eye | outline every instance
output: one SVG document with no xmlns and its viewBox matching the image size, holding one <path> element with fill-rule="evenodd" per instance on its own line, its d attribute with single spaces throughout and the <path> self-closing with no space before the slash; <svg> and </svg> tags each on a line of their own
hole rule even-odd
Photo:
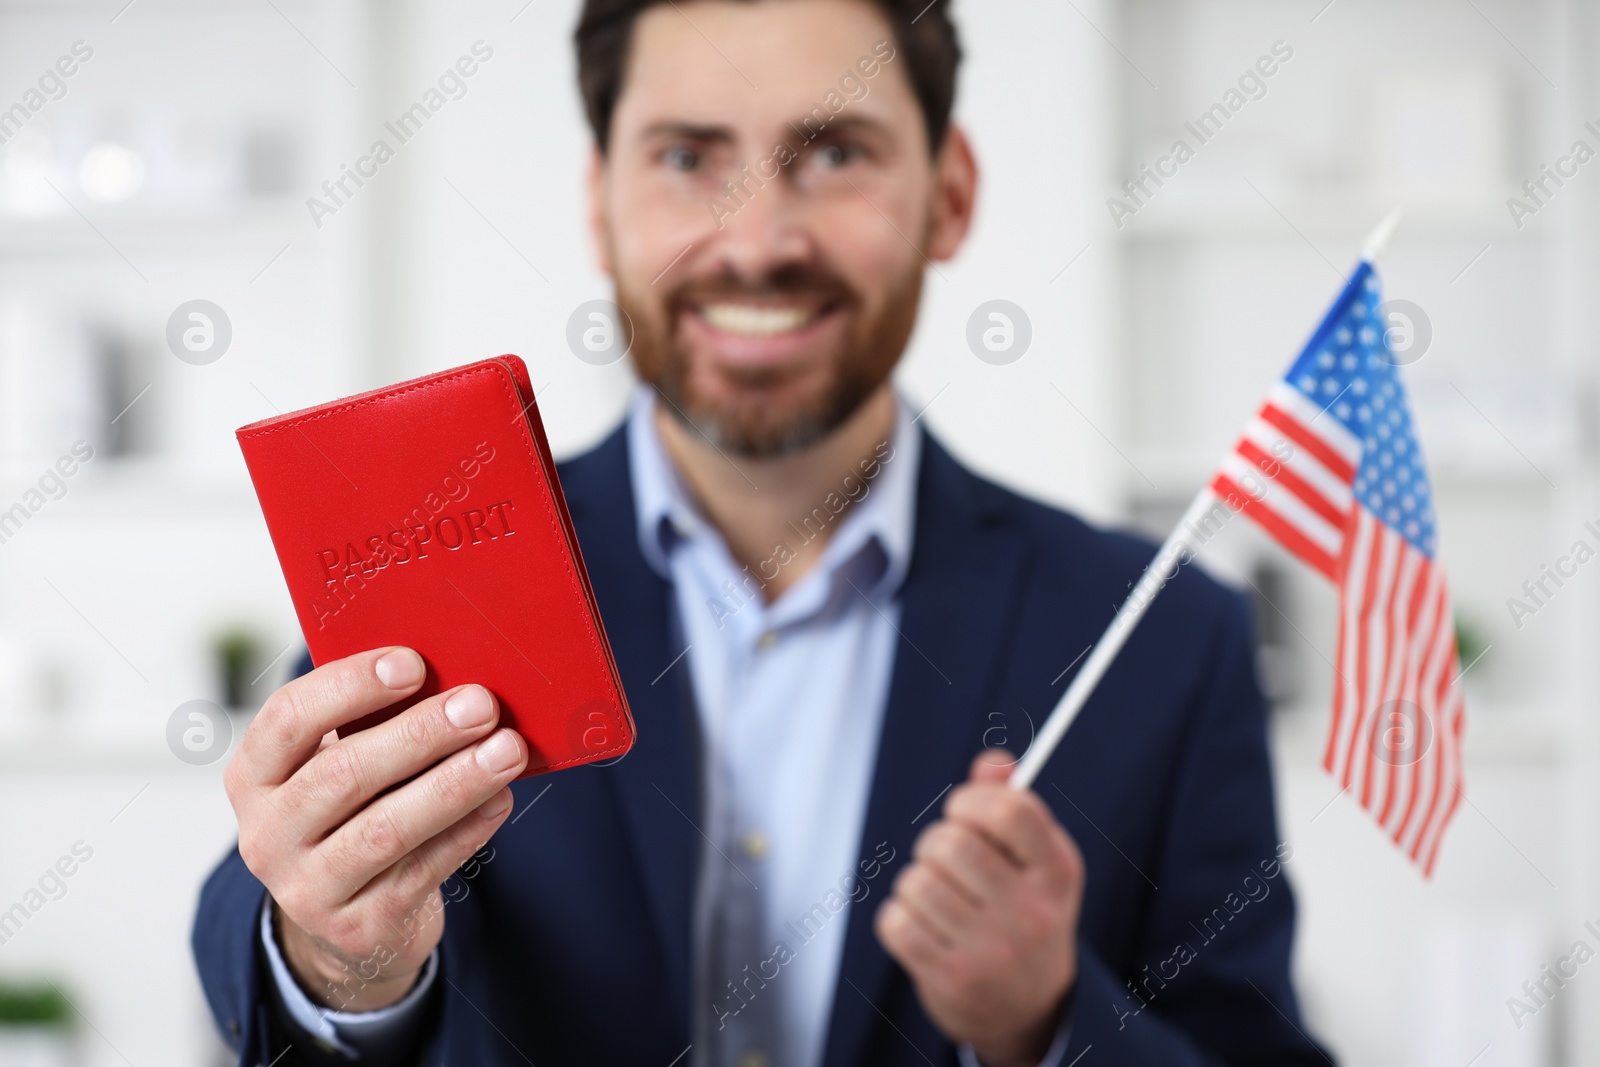
<svg viewBox="0 0 1600 1067">
<path fill-rule="evenodd" d="M 686 146 L 676 145 L 665 150 L 662 156 L 662 161 L 669 167 L 673 169 L 687 172 L 697 169 L 701 162 L 701 155 Z"/>
<path fill-rule="evenodd" d="M 820 147 L 815 154 L 815 158 L 821 166 L 827 169 L 836 169 L 844 166 L 860 158 L 863 154 L 861 146 L 849 143 L 833 143 Z"/>
</svg>

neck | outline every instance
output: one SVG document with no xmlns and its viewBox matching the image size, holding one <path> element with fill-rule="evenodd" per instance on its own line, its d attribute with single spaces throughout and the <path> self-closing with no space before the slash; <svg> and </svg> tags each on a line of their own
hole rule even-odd
<svg viewBox="0 0 1600 1067">
<path fill-rule="evenodd" d="M 665 451 L 708 520 L 719 530 L 736 562 L 760 574 L 766 582 L 763 592 L 769 602 L 784 592 L 813 567 L 851 504 L 841 484 L 848 474 L 860 478 L 861 464 L 892 436 L 896 398 L 887 383 L 870 396 L 842 425 L 804 450 L 774 458 L 754 459 L 720 452 L 693 428 L 684 425 L 665 405 L 656 404 L 656 426 Z M 804 537 L 795 530 L 819 507 L 832 517 L 814 537 L 809 534 L 818 524 L 812 523 Z M 789 546 L 775 572 L 772 560 L 779 544 Z M 834 507 L 842 500 L 846 508 L 835 514 L 827 502 L 832 494 Z"/>
</svg>

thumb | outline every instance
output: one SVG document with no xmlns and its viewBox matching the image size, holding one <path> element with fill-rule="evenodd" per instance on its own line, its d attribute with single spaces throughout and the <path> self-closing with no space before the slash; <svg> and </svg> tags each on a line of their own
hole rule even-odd
<svg viewBox="0 0 1600 1067">
<path fill-rule="evenodd" d="M 969 780 L 973 782 L 1004 782 L 1009 779 L 1017 760 L 1006 748 L 990 748 L 979 754 L 974 760 L 971 766 Z"/>
</svg>

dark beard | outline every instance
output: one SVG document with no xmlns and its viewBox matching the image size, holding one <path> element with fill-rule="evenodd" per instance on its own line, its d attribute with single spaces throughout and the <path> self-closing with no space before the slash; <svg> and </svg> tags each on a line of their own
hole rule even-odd
<svg viewBox="0 0 1600 1067">
<path fill-rule="evenodd" d="M 737 374 L 741 388 L 758 390 L 754 399 L 734 405 L 716 404 L 697 394 L 689 382 L 689 360 L 672 331 L 682 307 L 710 296 L 769 295 L 778 292 L 822 293 L 849 313 L 863 307 L 860 298 L 830 269 L 805 265 L 784 266 L 753 286 L 727 276 L 711 282 L 686 283 L 671 292 L 664 303 L 666 322 L 657 322 L 649 305 L 618 284 L 616 302 L 633 322 L 635 331 L 630 354 L 639 377 L 657 389 L 676 418 L 722 450 L 750 458 L 772 458 L 806 449 L 841 426 L 887 381 L 915 326 L 923 275 L 920 263 L 915 263 L 890 285 L 881 313 L 866 321 L 856 321 L 822 388 L 798 406 L 779 412 L 760 394 L 764 387 L 777 388 L 788 375 L 783 369 L 752 368 Z"/>
</svg>

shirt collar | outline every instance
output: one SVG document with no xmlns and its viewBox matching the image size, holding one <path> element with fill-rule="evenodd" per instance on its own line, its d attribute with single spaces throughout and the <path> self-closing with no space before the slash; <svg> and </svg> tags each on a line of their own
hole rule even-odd
<svg viewBox="0 0 1600 1067">
<path fill-rule="evenodd" d="M 854 558 L 874 543 L 887 562 L 872 588 L 880 597 L 896 592 L 908 569 L 913 543 L 916 485 L 922 440 L 911 408 L 897 392 L 894 424 L 889 441 L 875 452 L 876 475 L 865 479 L 859 471 L 841 477 L 833 503 L 855 496 L 855 503 L 846 511 L 816 567 L 826 575 Z M 690 492 L 665 452 L 655 423 L 656 395 L 654 388 L 641 383 L 630 406 L 626 429 L 639 544 L 645 559 L 658 574 L 671 580 L 671 551 L 683 541 L 699 537 L 713 538 L 726 549 L 720 533 L 695 507 Z M 827 497 L 817 505 L 826 511 L 830 501 Z"/>
</svg>

